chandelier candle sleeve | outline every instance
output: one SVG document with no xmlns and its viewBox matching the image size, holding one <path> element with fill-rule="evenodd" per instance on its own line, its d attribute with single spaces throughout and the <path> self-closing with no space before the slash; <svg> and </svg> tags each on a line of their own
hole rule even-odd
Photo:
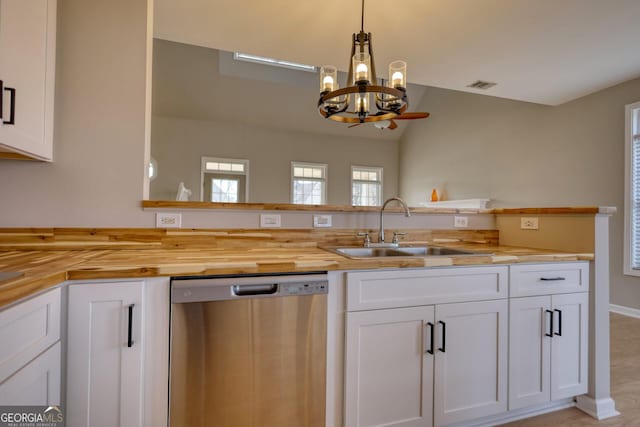
<svg viewBox="0 0 640 427">
<path fill-rule="evenodd" d="M 407 66 L 406 62 L 398 60 L 390 63 L 389 66 L 389 81 L 390 87 L 397 88 L 397 89 L 406 88 L 406 70 Z"/>
<path fill-rule="evenodd" d="M 369 71 L 371 67 L 371 62 L 370 55 L 365 52 L 357 52 L 353 57 L 353 66 L 354 74 L 353 79 L 355 83 L 369 83 Z"/>
<path fill-rule="evenodd" d="M 337 79 L 337 68 L 333 66 L 322 66 L 320 73 L 320 81 L 321 85 L 320 90 L 322 92 L 330 92 L 335 90 L 338 88 Z"/>
</svg>

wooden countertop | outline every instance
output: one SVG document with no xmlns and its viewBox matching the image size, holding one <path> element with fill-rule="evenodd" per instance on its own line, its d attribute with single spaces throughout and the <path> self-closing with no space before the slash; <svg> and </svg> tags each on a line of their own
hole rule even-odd
<svg viewBox="0 0 640 427">
<path fill-rule="evenodd" d="M 0 251 L 0 271 L 24 273 L 18 277 L 0 282 L 0 307 L 33 295 L 67 280 L 111 279 L 137 277 L 204 275 L 275 272 L 293 272 L 393 268 L 410 268 L 448 266 L 589 260 L 594 258 L 593 253 L 567 253 L 548 250 L 466 243 L 446 246 L 489 252 L 493 255 L 429 257 L 398 257 L 363 259 L 350 259 L 316 247 L 258 248 L 254 249 L 238 248 L 156 249 L 113 249 Z"/>
</svg>

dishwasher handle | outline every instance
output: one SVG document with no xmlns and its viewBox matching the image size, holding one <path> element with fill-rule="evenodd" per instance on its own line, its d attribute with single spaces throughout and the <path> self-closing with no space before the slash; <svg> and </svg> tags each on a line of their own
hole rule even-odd
<svg viewBox="0 0 640 427">
<path fill-rule="evenodd" d="M 236 285 L 232 286 L 232 291 L 235 296 L 245 296 L 268 295 L 272 295 L 278 293 L 278 284 L 256 284 L 252 285 L 251 284 L 247 285 Z"/>
</svg>

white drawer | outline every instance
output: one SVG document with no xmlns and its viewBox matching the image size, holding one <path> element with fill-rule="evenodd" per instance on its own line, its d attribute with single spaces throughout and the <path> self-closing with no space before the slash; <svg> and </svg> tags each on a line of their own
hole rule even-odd
<svg viewBox="0 0 640 427">
<path fill-rule="evenodd" d="M 464 267 L 432 269 L 352 272 L 347 273 L 347 311 L 354 311 L 458 302 L 474 301 L 507 298 L 508 292 L 507 278 L 508 278 L 507 266 L 489 266 L 485 267 Z"/>
<path fill-rule="evenodd" d="M 572 263 L 558 262 L 559 263 L 535 264 L 526 264 L 514 265 L 510 267 L 510 297 L 516 297 L 546 295 L 589 291 L 589 266 L 587 262 L 576 262 Z"/>
<path fill-rule="evenodd" d="M 50 346 L 60 339 L 60 314 L 61 292 L 58 288 L 0 312 L 0 362 L 0 382 L 21 368 Z"/>
</svg>

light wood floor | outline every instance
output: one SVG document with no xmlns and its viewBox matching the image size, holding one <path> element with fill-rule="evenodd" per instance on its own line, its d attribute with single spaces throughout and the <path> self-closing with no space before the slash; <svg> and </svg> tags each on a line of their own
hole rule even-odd
<svg viewBox="0 0 640 427">
<path fill-rule="evenodd" d="M 611 394 L 616 403 L 616 409 L 621 412 L 620 416 L 601 421 L 597 421 L 579 410 L 574 408 L 559 411 L 524 420 L 503 425 L 503 427 L 535 427 L 568 426 L 572 427 L 595 426 L 640 427 L 640 320 L 611 313 Z"/>
</svg>

